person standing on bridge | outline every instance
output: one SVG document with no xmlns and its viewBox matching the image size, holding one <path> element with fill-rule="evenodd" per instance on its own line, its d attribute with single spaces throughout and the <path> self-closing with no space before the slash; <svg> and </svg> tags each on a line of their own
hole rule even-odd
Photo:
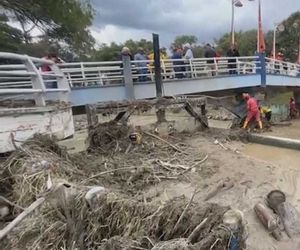
<svg viewBox="0 0 300 250">
<path fill-rule="evenodd" d="M 42 59 L 49 60 L 55 63 L 55 64 L 64 63 L 64 61 L 54 53 L 50 53 L 43 57 L 42 58 Z M 52 81 L 48 77 L 47 82 L 45 82 L 45 87 L 48 88 L 58 88 L 57 81 Z M 43 73 L 47 73 L 51 74 L 52 70 L 50 66 L 48 64 L 44 64 L 42 65 L 41 65 L 40 69 Z"/>
<path fill-rule="evenodd" d="M 173 48 L 173 53 L 171 59 L 174 59 L 173 63 L 173 67 L 175 74 L 175 78 L 181 79 L 185 76 L 183 74 L 185 70 L 184 63 L 184 61 L 178 59 L 182 59 L 183 52 L 181 48 L 182 47 L 177 46 Z"/>
<path fill-rule="evenodd" d="M 123 47 L 121 51 L 121 53 L 118 58 L 119 61 L 122 61 L 122 57 L 125 56 L 129 56 L 129 57 L 132 62 L 133 58 L 133 57 L 129 48 L 127 47 Z"/>
<path fill-rule="evenodd" d="M 205 58 L 207 58 L 210 60 L 207 60 L 208 68 L 208 72 L 209 70 L 208 74 L 213 76 L 216 75 L 215 68 L 216 70 L 215 65 L 215 59 L 217 55 L 216 52 L 210 44 L 208 43 L 205 48 L 204 54 Z"/>
<path fill-rule="evenodd" d="M 246 101 L 247 105 L 247 116 L 243 126 L 243 129 L 246 129 L 249 123 L 252 119 L 256 119 L 256 120 L 258 123 L 260 129 L 262 130 L 263 126 L 262 125 L 261 117 L 257 101 L 254 97 L 252 97 L 247 93 L 243 93 L 243 99 Z"/>
<path fill-rule="evenodd" d="M 230 48 L 227 53 L 227 57 L 230 57 L 230 59 L 228 59 L 228 64 L 229 74 L 237 74 L 237 57 L 241 57 L 240 56 L 239 52 L 235 44 L 232 44 Z"/>
<path fill-rule="evenodd" d="M 137 68 L 137 71 L 139 75 L 138 78 L 140 82 L 146 81 L 147 79 L 147 75 L 148 71 L 147 62 L 148 59 L 146 54 L 145 53 L 144 49 L 140 47 L 139 49 L 138 47 L 138 52 L 135 54 L 134 59 L 136 61 L 135 64 Z"/>
<path fill-rule="evenodd" d="M 191 45 L 188 43 L 187 43 L 183 45 L 184 53 L 184 57 L 186 61 L 185 62 L 186 65 L 185 70 L 187 72 L 186 75 L 189 79 L 190 78 L 192 77 L 190 64 L 190 60 L 194 58 L 194 55 L 193 54 Z"/>
</svg>

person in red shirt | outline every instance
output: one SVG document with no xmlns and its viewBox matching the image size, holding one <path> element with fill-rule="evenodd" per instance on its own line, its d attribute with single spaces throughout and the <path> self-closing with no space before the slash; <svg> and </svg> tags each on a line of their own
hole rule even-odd
<svg viewBox="0 0 300 250">
<path fill-rule="evenodd" d="M 250 121 L 255 118 L 258 123 L 260 129 L 262 129 L 263 128 L 260 114 L 258 105 L 256 99 L 252 97 L 247 93 L 245 93 L 244 92 L 243 97 L 247 104 L 247 116 L 243 126 L 243 129 L 246 129 Z"/>
<path fill-rule="evenodd" d="M 296 118 L 297 116 L 298 111 L 296 105 L 294 98 L 290 98 L 289 107 L 289 115 L 290 119 Z"/>
</svg>

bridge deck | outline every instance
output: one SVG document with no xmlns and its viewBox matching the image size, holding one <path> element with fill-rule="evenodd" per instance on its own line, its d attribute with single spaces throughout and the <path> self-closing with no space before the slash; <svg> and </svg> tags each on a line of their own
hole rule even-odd
<svg viewBox="0 0 300 250">
<path fill-rule="evenodd" d="M 15 99 L 18 94 L 24 95 L 35 100 L 37 105 L 46 106 L 46 100 L 56 100 L 71 101 L 73 106 L 77 106 L 106 101 L 119 101 L 133 98 L 138 99 L 152 98 L 156 96 L 156 90 L 154 82 L 154 70 L 153 61 L 131 61 L 125 58 L 121 61 L 111 62 L 94 62 L 66 63 L 55 66 L 52 61 L 9 53 L 0 53 L 0 58 L 14 60 L 14 64 L 6 64 L 0 65 L 0 95 L 12 95 Z M 163 84 L 163 94 L 169 96 L 227 90 L 232 89 L 262 86 L 283 86 L 300 87 L 300 65 L 275 60 L 267 58 L 262 55 L 249 57 L 227 58 L 197 58 L 189 60 L 179 59 L 175 60 L 167 59 L 161 61 L 161 69 Z M 41 72 L 40 67 L 45 64 L 49 65 L 51 72 Z"/>
</svg>

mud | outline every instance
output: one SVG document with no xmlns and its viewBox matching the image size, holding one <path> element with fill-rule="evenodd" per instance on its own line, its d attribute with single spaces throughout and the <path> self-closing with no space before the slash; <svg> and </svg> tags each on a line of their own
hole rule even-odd
<svg viewBox="0 0 300 250">
<path fill-rule="evenodd" d="M 105 209 L 87 215 L 80 210 L 73 214 L 89 222 L 86 226 L 85 231 L 91 232 L 90 249 L 197 249 L 210 249 L 213 244 L 215 249 L 224 249 L 228 244 L 228 234 L 220 226 L 223 214 L 229 207 L 240 210 L 243 214 L 246 231 L 245 249 L 254 250 L 285 249 L 298 250 L 297 243 L 286 237 L 280 242 L 275 241 L 258 221 L 254 213 L 253 208 L 256 203 L 263 201 L 271 190 L 279 189 L 285 192 L 287 200 L 299 209 L 299 181 L 300 173 L 298 169 L 299 153 L 295 151 L 250 144 L 241 142 L 240 131 L 227 132 L 223 130 L 213 129 L 203 132 L 196 131 L 188 132 L 195 124 L 194 120 L 185 117 L 178 120 L 187 122 L 191 127 L 187 128 L 181 124 L 177 125 L 185 133 L 177 132 L 163 137 L 171 146 L 150 136 L 143 134 L 141 145 L 133 145 L 128 137 L 128 129 L 117 135 L 122 129 L 109 130 L 111 125 L 102 127 L 95 135 L 93 150 L 66 157 L 62 154 L 63 159 L 72 165 L 73 174 L 53 174 L 53 177 L 68 178 L 80 186 L 91 186 L 100 185 L 117 194 L 118 198 L 109 203 L 103 202 L 98 206 Z M 60 229 L 48 237 L 35 234 L 35 239 L 41 236 L 45 244 L 51 244 L 55 241 L 61 240 L 57 249 L 63 249 L 63 237 L 70 232 L 63 230 L 63 224 L 55 224 Z M 193 229 L 206 217 L 210 218 L 208 226 L 203 229 L 196 240 L 191 244 L 187 242 L 187 238 Z M 233 187 L 218 193 L 206 203 L 205 199 L 208 193 L 226 179 L 230 179 L 233 183 Z M 188 211 L 178 231 L 172 232 L 175 225 L 196 189 L 192 207 Z M 164 208 L 165 213 L 155 219 L 156 223 L 154 227 L 148 225 L 145 221 L 145 217 L 150 216 L 160 207 Z M 48 232 L 55 221 L 61 222 L 54 211 L 49 224 L 42 224 L 42 229 Z M 137 125 L 145 124 L 148 129 L 154 127 L 148 126 L 155 117 L 149 116 L 146 120 L 142 119 Z M 36 233 L 42 219 L 49 210 L 45 210 L 41 220 L 32 222 Z M 45 185 L 40 185 L 34 194 L 37 195 Z M 42 180 L 45 184 L 48 173 L 44 173 Z M 43 157 L 49 156 L 48 147 Z M 21 172 L 16 172 L 23 181 Z M 13 239 L 18 242 L 18 233 Z M 29 158 L 34 159 L 35 154 L 31 154 Z M 198 165 L 206 156 L 207 160 Z M 116 134 L 107 136 L 111 131 Z M 19 157 L 17 163 L 24 159 Z M 137 226 L 143 230 L 136 230 Z M 21 190 L 20 186 L 15 187 Z"/>
</svg>

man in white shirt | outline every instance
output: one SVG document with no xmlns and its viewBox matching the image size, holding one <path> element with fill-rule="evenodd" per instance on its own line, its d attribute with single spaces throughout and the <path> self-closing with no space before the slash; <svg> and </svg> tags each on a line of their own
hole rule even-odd
<svg viewBox="0 0 300 250">
<path fill-rule="evenodd" d="M 190 63 L 189 59 L 190 60 L 194 58 L 193 53 L 191 47 L 192 46 L 188 43 L 187 43 L 183 45 L 184 53 L 184 58 L 186 59 L 185 63 L 186 65 L 185 69 L 186 73 L 186 77 L 190 78 L 192 77 Z"/>
<path fill-rule="evenodd" d="M 192 46 L 188 43 L 187 43 L 183 45 L 184 50 L 185 54 L 184 53 L 184 58 L 188 60 L 191 59 L 193 59 L 194 58 L 193 53 L 191 47 Z"/>
</svg>

